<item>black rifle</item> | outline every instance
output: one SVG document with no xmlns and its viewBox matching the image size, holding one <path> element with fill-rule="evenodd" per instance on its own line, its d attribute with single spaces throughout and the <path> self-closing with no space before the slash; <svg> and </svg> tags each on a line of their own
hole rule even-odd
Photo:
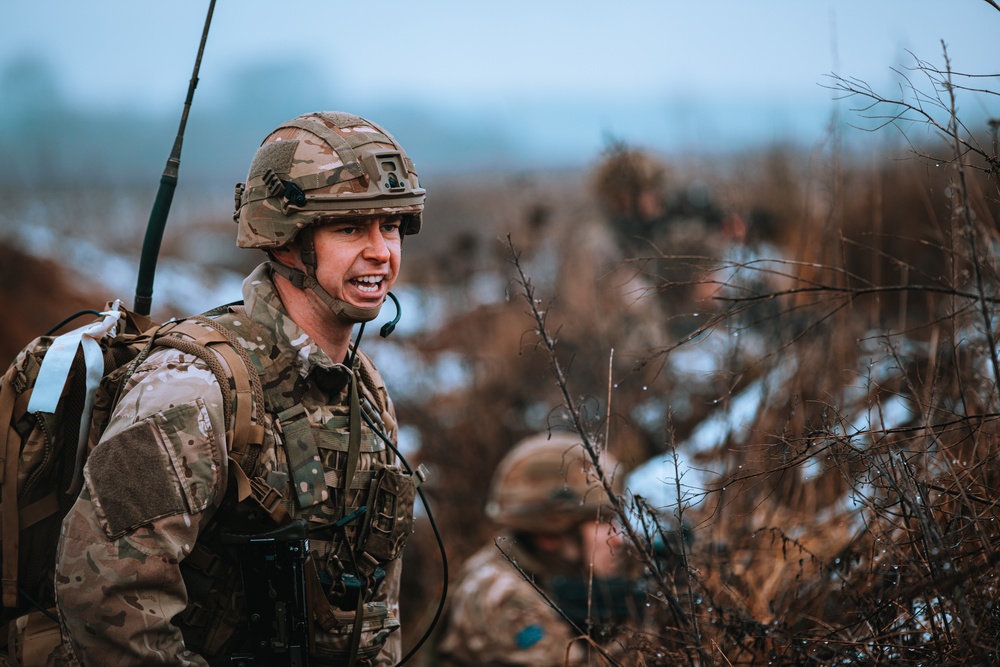
<svg viewBox="0 0 1000 667">
<path fill-rule="evenodd" d="M 224 664 L 245 667 L 309 667 L 309 612 L 306 598 L 304 565 L 310 552 L 305 521 L 299 521 L 269 533 L 250 535 L 221 535 L 222 544 L 236 547 L 249 616 L 246 641 L 240 649 L 227 658 Z"/>
<path fill-rule="evenodd" d="M 581 629 L 587 629 L 592 624 L 598 626 L 620 625 L 632 621 L 638 621 L 643 615 L 648 596 L 648 592 L 644 581 L 617 577 L 604 578 L 596 577 L 592 580 L 584 577 L 553 577 L 550 583 L 551 594 L 560 611 L 574 624 Z"/>
</svg>

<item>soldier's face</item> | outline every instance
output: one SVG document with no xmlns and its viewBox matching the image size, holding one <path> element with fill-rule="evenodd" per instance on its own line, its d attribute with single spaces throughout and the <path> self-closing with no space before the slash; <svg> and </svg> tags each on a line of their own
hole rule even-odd
<svg viewBox="0 0 1000 667">
<path fill-rule="evenodd" d="M 580 526 L 583 555 L 587 562 L 593 569 L 595 576 L 611 577 L 620 573 L 621 566 L 623 541 L 620 534 L 614 525 L 608 522 L 594 522 L 585 522 Z"/>
<path fill-rule="evenodd" d="M 579 565 L 586 571 L 592 570 L 595 576 L 610 577 L 620 573 L 622 565 L 623 541 L 619 532 L 613 524 L 603 521 L 588 521 L 577 525 L 562 533 L 539 533 L 535 535 L 535 544 L 544 552 L 557 556 L 567 563 Z"/>
<path fill-rule="evenodd" d="M 314 230 L 314 242 L 317 255 L 317 279 L 321 286 L 333 296 L 349 304 L 363 308 L 372 308 L 382 303 L 398 276 L 401 258 L 401 216 L 373 216 L 320 225 Z"/>
</svg>

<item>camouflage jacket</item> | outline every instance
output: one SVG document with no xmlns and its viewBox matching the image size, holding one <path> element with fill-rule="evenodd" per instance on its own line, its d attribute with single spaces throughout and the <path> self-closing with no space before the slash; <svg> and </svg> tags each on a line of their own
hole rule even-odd
<svg viewBox="0 0 1000 667">
<path fill-rule="evenodd" d="M 230 652 L 246 625 L 238 567 L 219 544 L 220 531 L 264 532 L 276 526 L 266 514 L 235 500 L 234 463 L 228 460 L 221 392 L 213 373 L 197 358 L 170 348 L 152 353 L 130 379 L 108 427 L 85 465 L 85 487 L 63 524 L 57 564 L 56 587 L 65 643 L 82 664 L 116 666 L 147 664 L 206 665 Z M 354 482 L 344 493 L 349 414 L 348 368 L 331 360 L 287 315 L 263 264 L 244 283 L 245 313 L 254 324 L 254 341 L 242 340 L 263 371 L 266 410 L 264 442 L 252 470 L 244 471 L 250 482 L 267 489 L 288 517 L 306 519 L 311 527 L 330 523 L 371 498 L 376 479 L 401 474 L 392 454 L 364 423 Z M 382 581 L 365 606 L 359 665 L 393 665 L 399 660 L 398 595 L 402 541 L 412 528 L 412 495 L 408 507 L 394 509 L 401 520 L 392 549 L 379 551 L 357 576 Z M 345 569 L 346 544 L 362 529 L 349 527 L 345 534 L 310 536 L 311 559 L 320 575 L 313 577 L 326 597 L 326 619 L 315 622 L 313 664 L 343 664 L 357 607 L 338 608 L 335 590 Z M 366 411 L 394 442 L 396 435 L 394 412 L 385 390 L 359 382 Z M 318 452 L 322 471 L 309 460 L 308 483 L 295 473 L 298 445 Z M 381 413 L 369 407 L 380 403 L 386 407 Z"/>
<path fill-rule="evenodd" d="M 498 544 L 489 543 L 468 559 L 464 565 L 457 585 L 450 597 L 448 615 L 435 649 L 437 664 L 453 667 L 495 667 L 510 666 L 555 667 L 606 664 L 585 637 L 581 637 L 511 563 L 508 556 L 536 578 L 536 583 L 544 589 L 544 577 L 537 576 L 542 569 L 508 537 L 501 537 Z M 601 646 L 621 664 L 632 664 L 625 642 L 631 633 L 626 630 Z"/>
</svg>

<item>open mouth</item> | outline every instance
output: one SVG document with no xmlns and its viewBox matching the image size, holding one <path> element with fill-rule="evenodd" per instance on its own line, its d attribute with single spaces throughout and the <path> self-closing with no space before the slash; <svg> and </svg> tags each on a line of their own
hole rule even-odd
<svg viewBox="0 0 1000 667">
<path fill-rule="evenodd" d="M 372 275 L 368 276 L 363 276 L 351 280 L 351 282 L 357 289 L 363 293 L 376 294 L 380 291 L 384 278 L 382 275 Z"/>
</svg>

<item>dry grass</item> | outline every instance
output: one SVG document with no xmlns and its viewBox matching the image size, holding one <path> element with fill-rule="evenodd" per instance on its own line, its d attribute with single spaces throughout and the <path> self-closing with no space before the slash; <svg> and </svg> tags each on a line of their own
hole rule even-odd
<svg viewBox="0 0 1000 667">
<path fill-rule="evenodd" d="M 540 193 L 507 222 L 513 248 L 505 277 L 512 299 L 457 316 L 412 345 L 426 356 L 448 351 L 468 361 L 469 381 L 458 390 L 399 407 L 403 421 L 419 426 L 422 459 L 436 471 L 428 489 L 456 564 L 494 534 L 480 513 L 492 467 L 511 444 L 530 432 L 579 421 L 595 444 L 605 443 L 630 467 L 677 448 L 693 465 L 709 467 L 719 474 L 702 499 L 682 511 L 694 537 L 681 570 L 638 550 L 651 578 L 664 586 L 652 600 L 658 632 L 645 638 L 644 664 L 993 664 L 1000 656 L 1000 611 L 997 607 L 998 502 L 996 332 L 997 183 L 981 171 L 968 170 L 962 199 L 956 164 L 931 169 L 918 160 L 801 168 L 807 157 L 775 149 L 737 173 L 720 168 L 712 185 L 717 208 L 650 224 L 648 236 L 625 243 L 593 201 L 569 215 Z M 709 450 L 689 451 L 706 419 L 737 407 L 741 397 L 765 385 L 766 396 Z M 723 244 L 725 216 L 735 213 L 750 227 L 744 242 L 762 248 L 758 257 Z M 425 601 L 437 590 L 424 540 L 410 593 Z M 672 362 L 698 347 L 715 350 L 711 372 L 688 371 Z M 559 383 L 544 343 L 548 333 L 567 379 Z M 677 525 L 676 509 L 645 513 L 667 527 Z M 549 243 L 542 280 L 531 273 L 545 247 Z M 668 200 L 686 191 L 677 168 Z M 965 205 L 974 212 L 974 233 L 963 227 Z M 538 235 L 540 208 L 551 222 Z"/>
</svg>

